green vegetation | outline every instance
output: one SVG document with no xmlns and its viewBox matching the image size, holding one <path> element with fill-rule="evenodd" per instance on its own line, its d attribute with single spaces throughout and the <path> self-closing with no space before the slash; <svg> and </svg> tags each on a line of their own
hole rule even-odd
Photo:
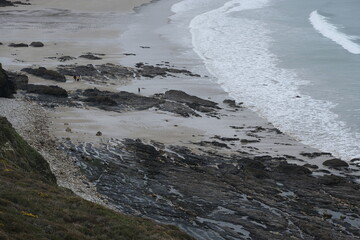
<svg viewBox="0 0 360 240">
<path fill-rule="evenodd" d="M 179 231 L 176 227 L 157 224 L 149 220 L 122 215 L 98 205 L 79 198 L 69 190 L 58 187 L 55 183 L 55 179 L 43 157 L 28 145 L 14 130 L 9 122 L 4 118 L 0 118 L 0 240 L 24 239 L 31 240 L 58 240 L 84 239 L 88 240 L 119 239 L 149 240 L 154 239 L 193 239 L 187 235 Z"/>
</svg>

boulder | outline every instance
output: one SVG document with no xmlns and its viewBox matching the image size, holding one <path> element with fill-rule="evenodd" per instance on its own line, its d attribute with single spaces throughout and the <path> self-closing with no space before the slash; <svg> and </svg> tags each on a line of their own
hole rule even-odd
<svg viewBox="0 0 360 240">
<path fill-rule="evenodd" d="M 7 46 L 12 47 L 16 47 L 14 48 L 21 47 L 29 47 L 29 45 L 24 43 L 11 43 Z"/>
<path fill-rule="evenodd" d="M 30 45 L 30 46 L 35 47 L 44 47 L 44 44 L 41 42 L 32 42 Z"/>
<path fill-rule="evenodd" d="M 334 175 L 324 175 L 326 176 L 319 177 L 319 183 L 325 185 L 333 186 L 334 185 L 338 185 L 342 183 L 345 183 L 346 181 L 346 179 L 342 177 Z"/>
<path fill-rule="evenodd" d="M 338 159 L 329 159 L 331 160 L 327 160 L 322 164 L 331 168 L 344 168 L 349 167 L 348 163 L 345 162 L 345 161 Z"/>
<path fill-rule="evenodd" d="M 66 82 L 66 80 L 65 76 L 61 74 L 56 71 L 50 70 L 48 70 L 44 67 L 40 67 L 37 69 L 28 68 L 24 68 L 20 71 L 23 71 L 30 74 L 46 79 L 51 80 L 62 82 Z"/>
<path fill-rule="evenodd" d="M 17 92 L 16 91 L 15 84 L 9 80 L 9 78 L 6 72 L 2 67 L 1 62 L 0 65 L 0 97 L 10 98 L 13 97 L 13 93 Z"/>
</svg>

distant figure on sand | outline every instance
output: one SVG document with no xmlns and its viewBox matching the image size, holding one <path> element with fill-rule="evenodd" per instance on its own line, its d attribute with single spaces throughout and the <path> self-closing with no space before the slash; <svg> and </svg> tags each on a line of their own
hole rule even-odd
<svg viewBox="0 0 360 240">
<path fill-rule="evenodd" d="M 140 94 L 140 88 L 138 88 L 138 94 Z"/>
<path fill-rule="evenodd" d="M 75 81 L 78 81 L 76 82 L 80 81 L 80 76 L 78 76 L 74 75 L 73 77 Z"/>
</svg>

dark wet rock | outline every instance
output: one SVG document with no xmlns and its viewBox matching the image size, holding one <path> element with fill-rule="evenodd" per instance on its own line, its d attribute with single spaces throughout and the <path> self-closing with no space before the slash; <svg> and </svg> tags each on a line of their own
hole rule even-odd
<svg viewBox="0 0 360 240">
<path fill-rule="evenodd" d="M 339 184 L 347 182 L 346 179 L 345 179 L 342 177 L 334 175 L 324 175 L 326 176 L 319 177 L 319 183 L 325 185 L 339 185 Z"/>
<path fill-rule="evenodd" d="M 190 107 L 194 109 L 202 112 L 206 108 L 213 108 L 218 109 L 217 103 L 194 96 L 188 94 L 182 91 L 176 90 L 170 90 L 166 92 L 165 91 L 164 98 L 166 99 L 183 103 L 187 104 Z"/>
<path fill-rule="evenodd" d="M 21 71 L 37 76 L 48 80 L 52 80 L 60 82 L 66 82 L 66 79 L 64 75 L 58 72 L 53 70 L 49 70 L 43 67 L 39 67 L 38 69 L 28 68 L 23 68 Z"/>
<path fill-rule="evenodd" d="M 0 0 L 0 7 L 15 6 L 11 1 L 5 0 Z"/>
<path fill-rule="evenodd" d="M 350 161 L 351 162 L 360 162 L 360 158 L 355 158 Z"/>
<path fill-rule="evenodd" d="M 144 77 L 153 78 L 159 76 L 165 77 L 170 75 L 171 74 L 183 74 L 188 76 L 199 77 L 201 76 L 184 69 L 180 69 L 164 67 L 155 66 L 149 65 L 145 65 L 144 63 L 140 62 L 135 65 L 136 69 L 137 67 L 137 75 L 140 76 Z"/>
<path fill-rule="evenodd" d="M 348 163 L 345 162 L 345 161 L 338 159 L 332 159 L 324 161 L 323 165 L 333 168 L 345 168 L 349 167 Z"/>
<path fill-rule="evenodd" d="M 44 44 L 41 42 L 33 42 L 29 45 L 32 47 L 44 47 Z"/>
<path fill-rule="evenodd" d="M 63 56 L 56 58 L 61 62 L 69 61 L 72 60 L 77 59 L 75 57 L 67 56 Z"/>
<path fill-rule="evenodd" d="M 117 106 L 117 102 L 113 100 L 110 96 L 90 96 L 84 101 L 92 103 L 96 105 L 103 106 Z"/>
<path fill-rule="evenodd" d="M 230 149 L 227 144 L 218 142 L 216 141 L 202 141 L 198 143 L 201 146 L 209 146 L 209 145 L 221 148 L 225 148 Z"/>
<path fill-rule="evenodd" d="M 189 116 L 201 117 L 201 116 L 188 106 L 180 103 L 166 101 L 166 102 L 160 105 L 159 108 L 160 110 L 165 111 L 166 111 L 178 114 L 184 117 L 191 117 Z"/>
<path fill-rule="evenodd" d="M 239 141 L 243 144 L 256 143 L 260 142 L 260 140 L 254 139 L 256 140 L 252 139 L 242 139 Z"/>
<path fill-rule="evenodd" d="M 31 5 L 31 3 L 27 3 L 19 1 L 15 1 L 12 3 L 19 5 Z M 29 0 L 27 0 L 27 1 L 28 1 Z"/>
<path fill-rule="evenodd" d="M 25 90 L 27 89 L 28 82 L 29 80 L 27 75 L 26 77 L 26 75 L 13 72 L 7 71 L 7 75 L 8 75 L 10 81 L 13 82 L 16 88 L 16 89 Z"/>
<path fill-rule="evenodd" d="M 235 138 L 223 137 L 217 135 L 212 138 L 218 139 L 222 141 L 236 141 L 241 140 L 239 138 Z"/>
<path fill-rule="evenodd" d="M 317 169 L 320 168 L 316 165 L 310 164 L 304 164 L 304 168 L 305 167 L 313 169 Z"/>
<path fill-rule="evenodd" d="M 243 104 L 242 102 L 237 104 L 235 100 L 227 99 L 226 99 L 222 102 L 226 104 L 227 104 L 231 107 L 233 108 L 237 108 L 241 107 L 242 103 Z"/>
<path fill-rule="evenodd" d="M 107 63 L 108 64 L 96 65 L 91 64 L 78 66 L 79 65 L 60 65 L 57 70 L 62 74 L 72 76 L 81 76 L 82 80 L 101 81 L 107 81 L 110 79 L 116 80 L 119 79 L 126 79 L 133 78 L 135 73 L 133 69 L 119 65 Z"/>
<path fill-rule="evenodd" d="M 217 239 L 221 240 L 240 239 L 308 239 L 351 240 L 358 235 L 358 229 L 354 228 L 344 220 L 337 218 L 336 222 L 324 221 L 324 213 L 338 212 L 343 215 L 358 218 L 360 211 L 358 205 L 360 194 L 356 189 L 356 184 L 349 182 L 333 185 L 321 184 L 322 178 L 314 177 L 302 167 L 298 168 L 293 165 L 278 162 L 283 160 L 269 156 L 245 157 L 241 154 L 226 156 L 218 153 L 219 149 L 206 142 L 207 147 L 213 151 L 199 153 L 198 149 L 152 142 L 147 144 L 140 140 L 125 139 L 121 140 L 113 140 L 108 144 L 96 147 L 90 144 L 73 145 L 70 141 L 61 148 L 76 158 L 84 173 L 96 186 L 99 192 L 107 197 L 111 203 L 124 213 L 140 215 L 165 223 L 175 224 L 198 239 Z M 294 197 L 284 197 L 288 193 Z"/>
<path fill-rule="evenodd" d="M 0 42 L 0 45 L 2 45 L 4 44 Z"/>
<path fill-rule="evenodd" d="M 87 89 L 80 94 L 85 97 L 84 101 L 89 103 L 91 105 L 102 109 L 121 112 L 131 110 L 145 110 L 159 105 L 165 101 L 156 98 L 141 96 L 136 94 L 123 91 L 117 93 L 105 91 L 101 91 L 97 89 Z"/>
<path fill-rule="evenodd" d="M 300 154 L 300 155 L 311 158 L 315 158 L 317 157 L 330 155 L 331 157 L 331 154 L 329 153 L 321 152 L 317 152 L 309 153 L 303 152 L 301 153 Z"/>
<path fill-rule="evenodd" d="M 99 130 L 96 134 L 96 136 L 102 136 L 102 132 L 100 131 Z"/>
<path fill-rule="evenodd" d="M 308 175 L 312 173 L 308 168 L 294 164 L 290 164 L 283 162 L 285 163 L 280 163 L 280 165 L 276 168 L 274 170 L 280 173 L 291 175 L 295 174 L 296 175 Z"/>
<path fill-rule="evenodd" d="M 68 97 L 68 94 L 66 90 L 57 86 L 38 85 L 28 84 L 27 87 L 27 92 L 30 93 L 40 94 L 49 95 L 56 97 L 61 97 L 65 98 Z"/>
<path fill-rule="evenodd" d="M 79 56 L 79 58 L 83 58 L 91 60 L 99 60 L 103 59 L 99 57 L 92 54 L 87 54 Z"/>
<path fill-rule="evenodd" d="M 15 84 L 11 81 L 10 80 L 8 76 L 6 71 L 3 68 L 2 70 L 2 65 L 0 62 L 0 97 L 11 98 L 12 98 L 14 93 L 16 93 L 16 88 Z"/>
<path fill-rule="evenodd" d="M 16 47 L 14 48 L 23 47 L 29 47 L 29 45 L 24 43 L 11 43 L 7 46 L 12 47 Z"/>
</svg>

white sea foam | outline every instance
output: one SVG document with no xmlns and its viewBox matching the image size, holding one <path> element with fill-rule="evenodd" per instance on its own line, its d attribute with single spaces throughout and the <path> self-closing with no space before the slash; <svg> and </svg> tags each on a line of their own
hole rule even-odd
<svg viewBox="0 0 360 240">
<path fill-rule="evenodd" d="M 321 34 L 327 38 L 335 42 L 341 46 L 349 52 L 355 54 L 360 54 L 360 45 L 356 44 L 356 43 L 352 41 L 359 38 L 355 36 L 350 36 L 338 30 L 340 28 L 330 23 L 326 17 L 319 14 L 317 10 L 311 13 L 309 19 L 314 28 L 315 29 Z"/>
<path fill-rule="evenodd" d="M 237 101 L 241 101 L 267 119 L 280 129 L 296 137 L 304 143 L 333 154 L 344 159 L 349 159 L 360 155 L 360 136 L 346 128 L 345 124 L 337 119 L 337 115 L 331 111 L 332 103 L 314 99 L 306 95 L 302 95 L 298 88 L 307 82 L 300 80 L 294 71 L 278 68 L 278 58 L 268 50 L 272 40 L 269 36 L 270 31 L 265 22 L 247 18 L 241 15 L 242 11 L 262 8 L 268 4 L 269 0 L 234 0 L 228 2 L 221 7 L 197 16 L 191 21 L 190 26 L 194 50 L 203 60 L 207 68 L 218 80 L 219 84 Z"/>
</svg>

